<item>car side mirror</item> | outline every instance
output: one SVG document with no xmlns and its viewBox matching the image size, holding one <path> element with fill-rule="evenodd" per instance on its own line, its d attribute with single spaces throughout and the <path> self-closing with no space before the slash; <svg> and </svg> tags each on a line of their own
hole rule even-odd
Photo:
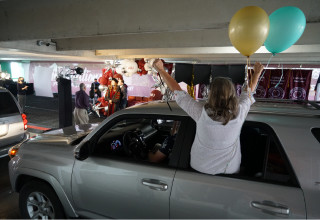
<svg viewBox="0 0 320 220">
<path fill-rule="evenodd" d="M 76 147 L 75 152 L 75 158 L 79 160 L 84 160 L 88 158 L 90 154 L 90 142 L 88 141 L 84 141 L 86 142 L 81 143 Z"/>
</svg>

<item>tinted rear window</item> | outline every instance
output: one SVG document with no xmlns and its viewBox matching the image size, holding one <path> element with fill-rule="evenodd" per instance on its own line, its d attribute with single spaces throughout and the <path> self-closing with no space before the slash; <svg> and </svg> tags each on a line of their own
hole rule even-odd
<svg viewBox="0 0 320 220">
<path fill-rule="evenodd" d="M 18 108 L 15 102 L 13 97 L 12 97 L 10 93 L 6 92 L 0 92 L 0 117 L 6 115 L 14 114 L 19 113 L 20 113 Z"/>
<path fill-rule="evenodd" d="M 311 129 L 312 133 L 316 139 L 320 142 L 320 128 L 313 128 Z"/>
</svg>

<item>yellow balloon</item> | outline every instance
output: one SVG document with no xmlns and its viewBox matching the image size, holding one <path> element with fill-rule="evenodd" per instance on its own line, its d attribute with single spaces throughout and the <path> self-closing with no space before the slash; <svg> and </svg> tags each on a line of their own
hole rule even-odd
<svg viewBox="0 0 320 220">
<path fill-rule="evenodd" d="M 239 52 L 245 56 L 249 56 L 256 52 L 263 44 L 268 36 L 269 30 L 269 18 L 266 12 L 262 8 L 255 6 L 249 6 L 239 10 L 232 18 L 229 25 L 229 37 L 232 44 Z"/>
</svg>

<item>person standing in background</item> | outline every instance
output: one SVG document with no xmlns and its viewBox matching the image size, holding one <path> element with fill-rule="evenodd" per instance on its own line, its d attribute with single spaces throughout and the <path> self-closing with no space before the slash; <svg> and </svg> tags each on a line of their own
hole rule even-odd
<svg viewBox="0 0 320 220">
<path fill-rule="evenodd" d="M 17 96 L 19 104 L 22 110 L 22 112 L 25 112 L 26 98 L 26 94 L 28 86 L 27 87 L 24 81 L 24 78 L 23 77 L 19 77 L 18 79 L 17 88 Z"/>
<path fill-rule="evenodd" d="M 120 102 L 120 88 L 118 85 L 118 80 L 112 77 L 111 84 L 108 88 L 108 90 L 105 97 L 105 101 L 109 102 L 108 103 L 108 107 L 107 116 L 109 116 L 118 110 L 118 106 Z"/>
<path fill-rule="evenodd" d="M 100 83 L 96 80 L 98 79 L 95 78 L 93 83 L 91 84 L 90 97 L 90 98 L 94 100 L 94 104 L 95 103 L 97 99 L 101 97 L 101 90 L 100 92 L 99 87 Z"/>
<path fill-rule="evenodd" d="M 86 87 L 84 83 L 81 83 L 80 86 L 80 90 L 76 92 L 75 97 L 75 103 L 74 116 L 75 124 L 87 124 L 89 123 L 89 119 L 87 110 L 90 106 L 89 101 L 89 97 L 85 91 L 86 91 Z"/>
<path fill-rule="evenodd" d="M 119 109 L 122 110 L 120 109 L 125 109 L 127 106 L 127 86 L 124 82 L 123 79 L 119 78 L 120 94 L 121 92 L 120 97 L 120 104 Z"/>
</svg>

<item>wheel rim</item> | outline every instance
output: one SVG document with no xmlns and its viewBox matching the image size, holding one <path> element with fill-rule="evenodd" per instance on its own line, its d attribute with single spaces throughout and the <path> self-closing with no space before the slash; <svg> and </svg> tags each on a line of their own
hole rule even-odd
<svg viewBox="0 0 320 220">
<path fill-rule="evenodd" d="M 31 219 L 54 219 L 54 209 L 52 204 L 50 200 L 43 194 L 39 192 L 33 192 L 28 196 L 27 203 L 27 210 L 29 215 Z"/>
</svg>

